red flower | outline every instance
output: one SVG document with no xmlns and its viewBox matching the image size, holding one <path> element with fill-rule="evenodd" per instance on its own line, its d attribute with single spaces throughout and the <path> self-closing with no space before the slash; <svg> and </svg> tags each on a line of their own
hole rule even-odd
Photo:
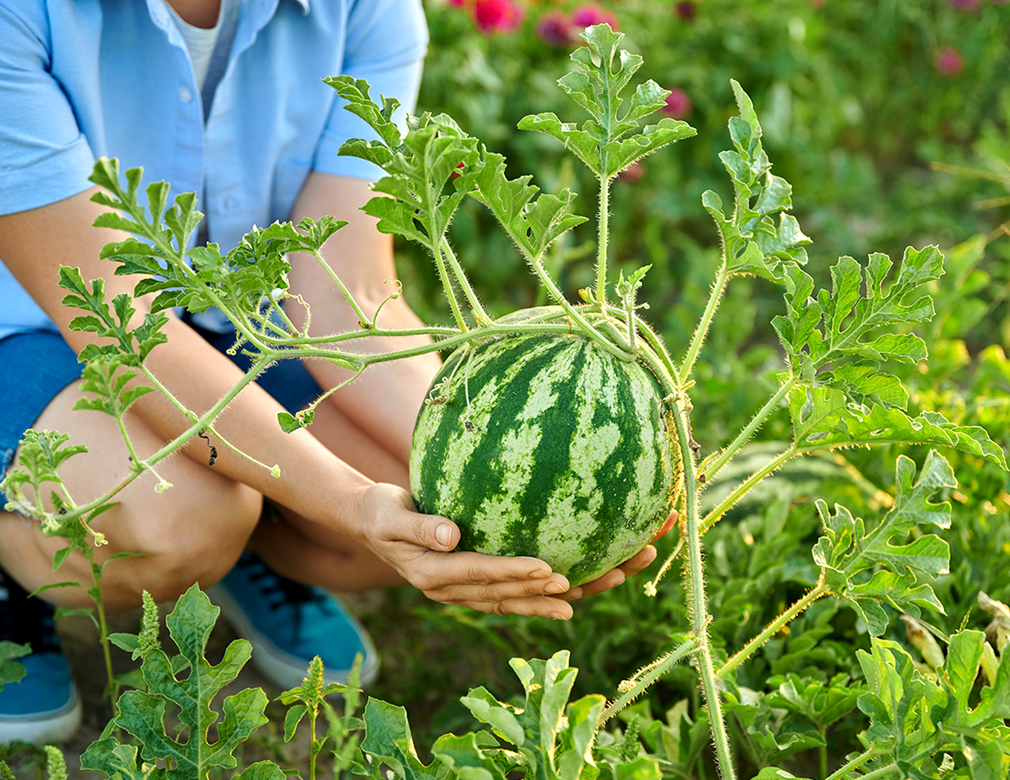
<svg viewBox="0 0 1010 780">
<path fill-rule="evenodd" d="M 470 7 L 470 13 L 480 31 L 487 34 L 513 32 L 521 26 L 523 19 L 523 11 L 513 0 L 475 0 Z M 463 4 L 463 0 L 449 0 L 455 3 Z"/>
<path fill-rule="evenodd" d="M 580 7 L 573 12 L 571 18 L 573 26 L 581 28 L 585 28 L 604 23 L 609 25 L 615 32 L 618 28 L 616 16 L 595 3 L 590 3 Z"/>
<path fill-rule="evenodd" d="M 961 72 L 963 68 L 963 59 L 959 52 L 953 48 L 947 47 L 938 51 L 934 59 L 934 66 L 938 73 L 944 76 L 954 76 Z"/>
<path fill-rule="evenodd" d="M 678 17 L 684 21 L 692 21 L 696 18 L 697 12 L 697 3 L 692 0 L 684 0 L 686 1 L 676 3 L 674 9 Z"/>
<path fill-rule="evenodd" d="M 536 26 L 536 34 L 547 43 L 556 46 L 564 46 L 573 43 L 572 24 L 566 15 L 552 10 L 541 17 Z"/>
<path fill-rule="evenodd" d="M 660 109 L 661 112 L 675 119 L 683 119 L 691 112 L 692 106 L 691 101 L 688 95 L 684 90 L 677 88 L 672 88 L 666 99 L 664 107 Z"/>
</svg>

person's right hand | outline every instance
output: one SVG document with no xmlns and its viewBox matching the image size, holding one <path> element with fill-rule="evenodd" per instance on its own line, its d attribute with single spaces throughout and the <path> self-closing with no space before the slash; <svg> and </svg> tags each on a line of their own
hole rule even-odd
<svg viewBox="0 0 1010 780">
<path fill-rule="evenodd" d="M 499 557 L 470 552 L 451 552 L 460 540 L 460 529 L 447 518 L 417 512 L 410 494 L 401 488 L 381 483 L 368 486 L 357 497 L 357 516 L 369 519 L 361 530 L 363 542 L 380 558 L 390 565 L 407 581 L 431 599 L 442 603 L 461 605 L 488 613 L 547 617 L 562 620 L 571 619 L 573 609 L 567 602 L 555 597 L 570 590 L 565 576 L 553 573 L 546 562 L 530 557 Z"/>
</svg>

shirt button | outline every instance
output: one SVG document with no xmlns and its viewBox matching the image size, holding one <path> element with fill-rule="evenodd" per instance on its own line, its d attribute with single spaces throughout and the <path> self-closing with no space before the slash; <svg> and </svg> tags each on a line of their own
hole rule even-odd
<svg viewBox="0 0 1010 780">
<path fill-rule="evenodd" d="M 177 93 L 180 101 L 185 104 L 192 102 L 193 98 L 193 94 L 191 90 L 184 86 L 179 88 Z"/>
</svg>

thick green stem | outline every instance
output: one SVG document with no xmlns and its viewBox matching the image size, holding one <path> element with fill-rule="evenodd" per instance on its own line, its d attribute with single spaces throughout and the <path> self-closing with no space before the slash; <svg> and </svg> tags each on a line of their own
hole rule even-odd
<svg viewBox="0 0 1010 780">
<path fill-rule="evenodd" d="M 820 773 L 822 777 L 827 777 L 828 755 L 826 737 L 827 726 L 820 726 L 818 730 L 823 743 L 818 748 L 819 755 Z"/>
<path fill-rule="evenodd" d="M 367 323 L 371 321 L 365 314 L 350 291 L 339 277 L 325 260 L 319 251 L 315 250 L 312 254 L 319 264 L 338 288 L 355 313 L 361 323 Z"/>
<path fill-rule="evenodd" d="M 480 322 L 491 322 L 491 318 L 487 314 L 454 253 L 444 236 L 441 241 L 442 250 L 471 308 L 476 319 Z"/>
<path fill-rule="evenodd" d="M 319 748 L 317 744 L 316 729 L 316 712 L 314 707 L 311 713 L 310 728 L 310 776 L 309 780 L 315 780 L 316 776 L 316 765 Z"/>
<path fill-rule="evenodd" d="M 824 780 L 840 780 L 848 775 L 854 770 L 873 759 L 888 752 L 886 749 L 877 747 L 868 750 L 848 762 Z M 860 780 L 873 776 L 882 777 L 887 773 L 896 771 L 897 767 L 893 764 L 874 771 L 868 774 L 861 776 Z"/>
<path fill-rule="evenodd" d="M 691 439 L 687 423 L 678 398 L 674 395 L 670 399 L 674 414 L 683 465 L 685 497 L 684 506 L 684 522 L 687 534 L 688 571 L 691 613 L 694 637 L 698 644 L 697 664 L 708 709 L 711 733 L 715 749 L 722 780 L 734 780 L 736 776 L 723 717 L 717 679 L 714 670 L 707 632 L 709 619 L 705 591 L 701 539 L 697 509 L 697 484 L 694 472 L 693 454 L 690 445 Z"/>
<path fill-rule="evenodd" d="M 445 262 L 441 250 L 441 238 L 432 248 L 439 276 L 442 281 L 445 294 L 451 309 L 458 328 L 463 332 L 467 332 L 469 329 L 464 319 L 449 276 L 447 272 Z"/>
<path fill-rule="evenodd" d="M 706 480 L 711 480 L 721 470 L 760 427 L 771 413 L 777 408 L 796 384 L 796 379 L 791 376 L 769 400 L 740 433 L 720 454 L 706 469 Z"/>
<path fill-rule="evenodd" d="M 599 229 L 596 296 L 597 301 L 601 307 L 601 311 L 605 311 L 607 296 L 606 286 L 607 282 L 608 249 L 609 229 L 609 198 L 610 178 L 604 175 L 600 177 L 599 204 Z M 606 166 L 605 153 L 600 153 L 604 155 L 604 170 Z"/>
<path fill-rule="evenodd" d="M 681 646 L 638 671 L 630 680 L 632 684 L 613 701 L 606 706 L 600 715 L 597 727 L 598 728 L 642 693 L 681 659 L 697 650 L 698 644 L 695 639 L 689 637 Z"/>
<path fill-rule="evenodd" d="M 696 329 L 687 353 L 676 376 L 680 385 L 684 385 L 690 376 L 702 345 L 706 337 L 716 310 L 720 302 L 729 277 L 725 257 L 718 273 L 704 313 Z"/>
<path fill-rule="evenodd" d="M 753 474 L 739 486 L 704 518 L 700 525 L 702 534 L 706 532 L 730 509 L 748 492 L 767 476 L 779 468 L 790 459 L 799 453 L 795 445 L 791 445 L 788 449 L 771 461 L 764 467 Z"/>
<path fill-rule="evenodd" d="M 736 669 L 767 641 L 815 601 L 829 592 L 829 588 L 821 581 L 802 598 L 768 625 L 761 633 L 756 636 L 726 662 L 718 671 L 716 675 L 719 679 L 723 679 Z"/>
</svg>

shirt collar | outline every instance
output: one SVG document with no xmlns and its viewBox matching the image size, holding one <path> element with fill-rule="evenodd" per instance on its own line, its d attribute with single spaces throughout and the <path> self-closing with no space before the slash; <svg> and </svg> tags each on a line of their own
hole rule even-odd
<svg viewBox="0 0 1010 780">
<path fill-rule="evenodd" d="M 152 19 L 158 27 L 169 33 L 170 40 L 174 31 L 174 26 L 170 21 L 170 15 L 166 0 L 147 0 L 148 9 Z M 257 16 L 263 12 L 258 9 L 264 9 L 271 17 L 276 9 L 278 0 L 242 0 L 242 2 L 250 2 L 258 11 Z M 310 0 L 292 0 L 298 4 L 306 16 L 310 11 Z"/>
</svg>

